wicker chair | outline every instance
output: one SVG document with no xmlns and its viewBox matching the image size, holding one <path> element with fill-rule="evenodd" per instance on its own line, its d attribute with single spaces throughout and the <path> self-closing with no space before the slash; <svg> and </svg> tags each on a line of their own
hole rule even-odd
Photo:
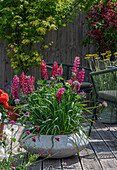
<svg viewBox="0 0 117 170">
<path fill-rule="evenodd" d="M 93 112 L 92 119 L 90 127 L 89 134 L 90 136 L 92 126 L 93 124 L 94 119 L 97 119 L 97 115 L 96 113 L 97 109 L 97 105 L 100 103 L 104 102 L 104 101 L 108 102 L 106 103 L 111 106 L 111 112 L 110 121 L 108 122 L 113 123 L 111 122 L 112 120 L 112 116 L 114 115 L 112 115 L 114 107 L 117 106 L 117 67 L 113 67 L 113 68 L 105 70 L 103 70 L 96 72 L 91 72 L 90 75 L 94 91 L 95 97 L 93 98 L 94 100 L 94 104 L 95 106 Z"/>
</svg>

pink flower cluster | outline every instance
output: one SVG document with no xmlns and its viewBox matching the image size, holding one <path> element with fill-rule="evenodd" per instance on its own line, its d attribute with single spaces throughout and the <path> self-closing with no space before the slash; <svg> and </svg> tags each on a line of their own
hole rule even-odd
<svg viewBox="0 0 117 170">
<path fill-rule="evenodd" d="M 21 80 L 20 81 L 22 89 L 21 90 L 22 94 L 32 94 L 34 89 L 34 87 L 35 77 L 33 77 L 27 76 L 26 78 L 26 74 L 25 76 L 23 72 L 21 75 Z"/>
<path fill-rule="evenodd" d="M 46 64 L 44 60 L 42 60 L 41 65 L 42 77 L 43 75 L 44 80 L 47 80 L 48 78 L 47 71 Z"/>
<path fill-rule="evenodd" d="M 117 3 L 116 3 L 112 0 L 111 0 L 107 2 L 105 1 L 99 2 L 95 2 L 93 6 L 87 14 L 89 16 L 87 17 L 86 18 L 88 22 L 89 29 L 89 33 L 86 35 L 85 42 L 88 43 L 93 41 L 98 48 L 99 51 L 103 52 L 107 50 L 116 51 L 117 38 L 116 40 L 115 36 L 116 38 L 117 22 L 117 13 L 116 11 L 117 7 Z"/>
<path fill-rule="evenodd" d="M 75 57 L 73 69 L 72 67 L 72 81 L 75 81 L 76 79 L 76 78 L 78 71 L 80 63 L 80 61 L 79 57 Z"/>
<path fill-rule="evenodd" d="M 78 93 L 80 89 L 82 82 L 84 78 L 85 71 L 83 68 L 82 71 L 79 71 L 79 74 L 77 79 L 78 68 L 79 70 L 80 61 L 79 57 L 75 57 L 73 69 L 72 67 L 72 73 L 71 80 L 68 80 L 68 82 L 71 86 L 74 92 Z"/>
<path fill-rule="evenodd" d="M 18 78 L 16 74 L 13 79 L 12 93 L 13 99 L 19 99 L 18 89 L 19 81 L 19 76 Z"/>
<path fill-rule="evenodd" d="M 61 101 L 62 96 L 64 93 L 65 88 L 60 88 L 57 93 L 56 96 L 57 103 L 60 103 Z"/>
<path fill-rule="evenodd" d="M 54 82 L 55 82 L 55 77 L 59 75 L 62 75 L 63 73 L 63 69 L 61 64 L 59 68 L 58 69 L 58 65 L 56 61 L 55 63 L 54 61 L 52 71 L 51 70 L 51 75 L 50 79 Z M 42 60 L 41 67 L 42 75 L 44 79 L 45 80 L 49 79 L 48 78 L 46 64 L 44 60 Z"/>
<path fill-rule="evenodd" d="M 59 68 L 58 68 L 55 76 L 62 75 L 63 73 L 63 69 L 61 64 Z"/>
<path fill-rule="evenodd" d="M 13 99 L 19 99 L 19 92 L 18 94 L 19 82 L 21 85 L 21 90 L 22 94 L 29 94 L 33 93 L 34 87 L 35 77 L 29 77 L 29 75 L 26 79 L 26 74 L 25 76 L 23 72 L 21 75 L 20 83 L 19 80 L 19 78 L 16 74 L 13 79 L 12 93 Z"/>
<path fill-rule="evenodd" d="M 58 65 L 56 61 L 55 63 L 54 61 L 53 66 L 51 73 L 51 77 L 55 77 L 58 69 Z"/>
</svg>

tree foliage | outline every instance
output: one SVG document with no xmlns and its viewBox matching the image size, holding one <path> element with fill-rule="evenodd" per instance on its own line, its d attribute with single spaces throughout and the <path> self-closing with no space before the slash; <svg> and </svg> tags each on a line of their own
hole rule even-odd
<svg viewBox="0 0 117 170">
<path fill-rule="evenodd" d="M 65 26 L 68 21 L 72 19 L 73 15 L 72 14 L 73 9 L 78 8 L 76 9 L 83 10 L 87 10 L 90 5 L 91 5 L 93 1 L 75 0 L 0 0 L 0 38 L 6 41 L 8 45 L 8 50 L 7 48 L 8 53 L 11 57 L 11 64 L 12 68 L 16 70 L 17 72 L 20 70 L 24 71 L 25 73 L 28 72 L 31 66 L 35 66 L 37 67 L 40 65 L 42 57 L 41 50 L 44 48 L 48 48 L 48 45 L 43 46 L 41 45 L 38 51 L 34 49 L 34 44 L 44 42 L 44 37 L 46 33 L 52 29 L 56 29 L 60 27 L 61 25 Z"/>
</svg>

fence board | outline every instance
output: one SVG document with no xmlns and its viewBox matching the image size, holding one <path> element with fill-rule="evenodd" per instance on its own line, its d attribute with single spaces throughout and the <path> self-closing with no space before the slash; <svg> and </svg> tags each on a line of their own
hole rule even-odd
<svg viewBox="0 0 117 170">
<path fill-rule="evenodd" d="M 66 27 L 62 27 L 55 31 L 56 30 L 53 30 L 47 33 L 47 34 L 45 37 L 45 44 L 47 44 L 52 41 L 53 41 L 53 45 L 48 49 L 45 49 L 43 52 L 44 60 L 47 62 L 51 62 L 56 61 L 60 63 L 61 62 L 70 64 L 73 63 L 75 56 L 79 56 L 81 60 L 81 65 L 85 66 L 89 65 L 88 64 L 86 60 L 84 60 L 85 53 L 86 54 L 90 52 L 95 52 L 95 49 L 93 45 L 88 46 L 86 47 L 82 47 L 81 45 L 81 41 L 84 37 L 87 31 L 87 26 L 85 18 L 86 14 L 83 12 L 78 12 L 79 15 L 75 18 L 74 22 L 70 23 L 68 23 Z M 5 47 L 6 44 L 3 40 L 0 44 L 0 88 L 3 88 L 4 84 L 8 82 L 12 79 L 13 75 L 13 71 L 11 67 L 10 60 L 10 59 L 7 54 Z M 32 68 L 27 75 L 32 75 L 36 77 L 36 79 L 40 78 L 40 69 L 34 68 Z M 36 44 L 34 48 L 39 49 L 39 44 Z M 20 75 L 20 74 L 21 73 L 17 74 Z"/>
</svg>

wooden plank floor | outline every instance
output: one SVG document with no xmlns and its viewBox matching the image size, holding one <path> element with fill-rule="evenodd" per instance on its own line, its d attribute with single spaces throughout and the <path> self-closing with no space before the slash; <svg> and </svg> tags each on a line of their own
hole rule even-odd
<svg viewBox="0 0 117 170">
<path fill-rule="evenodd" d="M 79 155 L 75 155 L 72 157 L 61 159 L 47 159 L 43 161 L 38 160 L 36 164 L 32 166 L 29 167 L 28 170 L 116 170 L 117 168 L 117 124 L 110 125 L 108 124 L 102 124 L 99 120 L 94 123 L 93 129 L 91 133 L 91 138 L 87 147 L 87 152 L 86 150 L 82 150 Z M 68 164 L 67 165 L 63 167 L 62 164 L 62 162 L 66 162 Z M 50 168 L 51 164 L 53 168 Z"/>
</svg>

